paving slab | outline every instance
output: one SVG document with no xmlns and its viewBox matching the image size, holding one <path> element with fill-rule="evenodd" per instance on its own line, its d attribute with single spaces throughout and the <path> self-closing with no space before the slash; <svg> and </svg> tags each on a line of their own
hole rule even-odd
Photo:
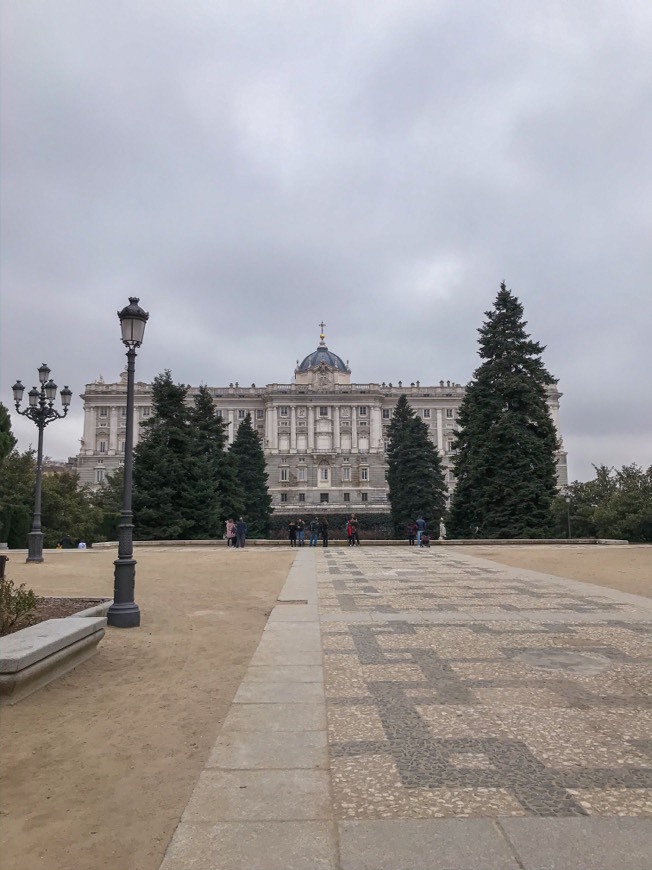
<svg viewBox="0 0 652 870">
<path fill-rule="evenodd" d="M 234 698 L 234 703 L 308 703 L 321 701 L 323 697 L 323 684 L 319 682 L 293 682 L 289 681 L 269 683 L 253 682 L 245 680 L 241 684 Z"/>
<path fill-rule="evenodd" d="M 270 821 L 331 820 L 331 804 L 329 790 L 329 779 L 327 771 L 297 769 L 283 770 L 228 770 L 206 769 L 201 775 L 184 814 L 183 821 L 192 824 L 222 821 Z"/>
<path fill-rule="evenodd" d="M 206 825 L 180 824 L 160 870 L 337 870 L 335 839 L 332 823 L 309 821 L 304 822 L 257 822 L 239 823 L 235 822 Z"/>
<path fill-rule="evenodd" d="M 433 820 L 391 819 L 382 821 L 362 821 L 340 822 L 339 827 L 341 870 L 435 870 L 522 870 L 501 832 L 492 821 L 478 819 L 460 820 Z"/>
<path fill-rule="evenodd" d="M 323 668 L 321 664 L 317 665 L 290 664 L 284 665 L 257 665 L 252 662 L 249 667 L 244 678 L 245 682 L 297 682 L 301 683 L 318 682 L 323 682 Z"/>
<path fill-rule="evenodd" d="M 209 757 L 206 768 L 243 769 L 287 769 L 291 768 L 324 769 L 328 768 L 327 736 L 324 730 L 291 733 L 279 732 L 274 733 L 249 731 L 241 733 L 224 732 L 218 739 Z"/>
<path fill-rule="evenodd" d="M 610 817 L 597 818 L 566 819 L 516 819 L 502 820 L 501 825 L 519 857 L 523 870 L 606 870 L 649 870 L 652 865 L 652 823 L 651 819 Z"/>
<path fill-rule="evenodd" d="M 325 707 L 323 703 L 292 703 L 260 704 L 250 703 L 248 704 L 233 704 L 223 725 L 222 734 L 228 731 L 245 732 L 251 731 L 272 732 L 280 731 L 285 732 L 322 731 L 326 729 L 326 718 Z"/>
</svg>

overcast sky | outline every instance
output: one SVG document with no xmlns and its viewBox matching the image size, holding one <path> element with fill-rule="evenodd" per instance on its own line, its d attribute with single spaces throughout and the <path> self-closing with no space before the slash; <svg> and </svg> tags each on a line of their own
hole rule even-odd
<svg viewBox="0 0 652 870">
<path fill-rule="evenodd" d="M 652 4 L 647 0 L 465 0 L 259 0 L 95 0 L 2 0 L 2 400 L 12 410 L 11 386 L 17 377 L 30 389 L 44 360 L 58 383 L 75 391 L 70 415 L 46 429 L 45 453 L 60 459 L 77 452 L 82 435 L 82 386 L 100 376 L 114 382 L 125 364 L 116 313 L 135 294 L 151 315 L 137 363 L 137 379 L 150 380 L 166 367 L 179 382 L 210 385 L 290 382 L 296 362 L 316 347 L 322 317 L 329 347 L 350 363 L 354 382 L 468 382 L 478 364 L 476 332 L 503 279 L 524 305 L 530 333 L 547 348 L 543 358 L 562 390 L 561 423 L 572 479 L 589 479 L 592 463 L 652 465 Z M 21 449 L 36 441 L 36 426 L 12 414 Z"/>
</svg>

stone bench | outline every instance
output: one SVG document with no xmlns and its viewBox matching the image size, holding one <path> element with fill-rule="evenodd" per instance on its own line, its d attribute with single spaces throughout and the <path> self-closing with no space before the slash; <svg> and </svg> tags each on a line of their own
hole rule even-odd
<svg viewBox="0 0 652 870">
<path fill-rule="evenodd" d="M 0 639 L 0 704 L 14 704 L 48 683 L 66 673 L 96 653 L 98 645 L 105 633 L 106 616 L 92 616 L 86 617 L 72 616 L 47 620 L 14 633 Z"/>
</svg>

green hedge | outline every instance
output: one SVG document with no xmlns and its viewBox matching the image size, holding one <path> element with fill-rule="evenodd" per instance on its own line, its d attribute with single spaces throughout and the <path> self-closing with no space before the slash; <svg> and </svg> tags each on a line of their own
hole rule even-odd
<svg viewBox="0 0 652 870">
<path fill-rule="evenodd" d="M 7 543 L 9 549 L 23 549 L 27 547 L 27 537 L 31 528 L 32 518 L 32 514 L 29 508 L 23 505 L 16 505 L 8 504 L 0 507 L 0 541 Z"/>
</svg>

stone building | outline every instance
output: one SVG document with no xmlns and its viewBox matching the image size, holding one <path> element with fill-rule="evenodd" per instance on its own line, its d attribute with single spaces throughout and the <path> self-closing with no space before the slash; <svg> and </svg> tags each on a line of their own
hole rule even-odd
<svg viewBox="0 0 652 870">
<path fill-rule="evenodd" d="M 350 366 L 326 346 L 323 331 L 317 349 L 298 363 L 291 383 L 244 387 L 239 384 L 211 388 L 217 413 L 228 423 L 229 444 L 248 412 L 263 443 L 274 510 L 279 513 L 310 514 L 319 506 L 335 512 L 380 512 L 388 510 L 386 472 L 387 427 L 399 396 L 404 393 L 415 412 L 423 418 L 442 457 L 446 479 L 451 492 L 456 484 L 450 464 L 458 410 L 466 388 L 448 381 L 429 386 L 419 383 L 352 383 Z M 77 464 L 81 483 L 96 487 L 102 484 L 105 475 L 121 465 L 125 446 L 126 400 L 126 372 L 118 383 L 108 384 L 101 379 L 87 385 L 84 394 L 84 432 Z M 135 440 L 137 444 L 139 424 L 151 415 L 151 385 L 140 382 L 135 385 Z M 559 393 L 556 388 L 548 389 L 548 404 L 558 432 Z M 562 448 L 558 455 L 559 486 L 567 485 L 566 454 Z M 197 392 L 197 388 L 188 389 L 189 401 Z"/>
</svg>

